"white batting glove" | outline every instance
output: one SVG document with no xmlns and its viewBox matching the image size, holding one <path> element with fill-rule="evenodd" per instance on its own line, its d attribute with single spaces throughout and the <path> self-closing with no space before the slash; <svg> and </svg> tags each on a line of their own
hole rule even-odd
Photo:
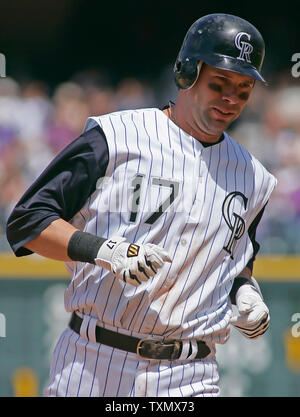
<svg viewBox="0 0 300 417">
<path fill-rule="evenodd" d="M 255 286 L 254 288 L 251 284 L 245 284 L 240 287 L 236 294 L 236 303 L 238 311 L 240 315 L 235 316 L 231 318 L 230 323 L 247 338 L 252 339 L 258 338 L 266 332 L 269 326 L 270 319 L 269 310 L 265 303 L 264 303 L 262 295 L 256 280 L 252 276 L 251 280 Z"/>
<path fill-rule="evenodd" d="M 167 252 L 162 248 L 156 245 L 148 243 L 144 245 L 139 245 L 131 243 L 125 242 L 126 239 L 118 236 L 114 236 L 103 243 L 98 252 L 97 257 L 95 260 L 96 265 L 104 267 L 114 273 L 117 277 L 125 282 L 133 285 L 137 287 L 143 282 L 147 281 L 157 273 L 157 270 L 163 266 L 165 262 L 172 262 Z"/>
</svg>

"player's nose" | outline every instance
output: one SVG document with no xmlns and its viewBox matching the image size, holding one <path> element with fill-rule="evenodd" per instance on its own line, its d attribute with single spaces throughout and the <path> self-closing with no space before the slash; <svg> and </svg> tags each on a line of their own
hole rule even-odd
<svg viewBox="0 0 300 417">
<path fill-rule="evenodd" d="M 222 100 L 229 104 L 236 104 L 239 102 L 239 98 L 236 90 L 233 86 L 229 86 L 223 90 L 222 95 Z"/>
</svg>

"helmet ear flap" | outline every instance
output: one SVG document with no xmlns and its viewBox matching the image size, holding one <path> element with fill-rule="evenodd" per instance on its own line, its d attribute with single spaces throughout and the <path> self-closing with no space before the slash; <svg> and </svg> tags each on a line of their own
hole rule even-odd
<svg viewBox="0 0 300 417">
<path fill-rule="evenodd" d="M 199 75 L 202 64 L 202 61 L 198 61 L 197 59 L 193 58 L 187 58 L 184 60 L 177 59 L 174 68 L 175 80 L 176 84 L 179 89 L 189 89 L 193 87 L 197 80 Z"/>
</svg>

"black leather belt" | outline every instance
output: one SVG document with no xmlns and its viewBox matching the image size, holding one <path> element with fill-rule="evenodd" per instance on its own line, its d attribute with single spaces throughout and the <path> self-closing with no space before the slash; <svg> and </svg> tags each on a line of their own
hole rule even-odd
<svg viewBox="0 0 300 417">
<path fill-rule="evenodd" d="M 105 345 L 137 354 L 139 357 L 147 359 L 172 360 L 180 359 L 183 344 L 181 340 L 162 340 L 151 338 L 147 338 L 141 339 L 119 333 L 97 326 L 96 327 L 96 341 Z M 203 359 L 210 353 L 210 349 L 204 341 L 197 341 L 198 350 L 194 359 Z M 77 314 L 73 313 L 68 326 L 79 335 L 82 322 L 83 321 Z M 187 357 L 192 353 L 190 351 Z"/>
</svg>

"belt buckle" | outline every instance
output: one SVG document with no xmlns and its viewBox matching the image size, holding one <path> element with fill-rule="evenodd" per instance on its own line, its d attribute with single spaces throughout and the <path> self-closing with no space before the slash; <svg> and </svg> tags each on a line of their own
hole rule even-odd
<svg viewBox="0 0 300 417">
<path fill-rule="evenodd" d="M 164 341 L 160 339 L 150 338 L 144 338 L 140 339 L 137 345 L 136 352 L 137 356 L 141 359 L 156 359 L 160 360 L 165 359 L 170 360 L 174 359 L 178 359 L 181 348 L 181 342 L 176 340 L 168 340 Z M 163 351 L 164 347 L 170 346 L 170 345 L 174 346 L 172 354 L 167 357 L 160 356 Z M 144 356 L 141 352 L 142 348 L 145 352 Z"/>
</svg>

